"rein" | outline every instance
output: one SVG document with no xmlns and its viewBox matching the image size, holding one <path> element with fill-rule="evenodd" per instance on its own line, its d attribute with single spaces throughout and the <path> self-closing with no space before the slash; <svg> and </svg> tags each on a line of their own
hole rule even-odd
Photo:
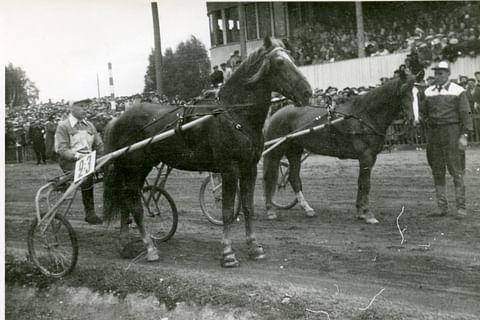
<svg viewBox="0 0 480 320">
<path fill-rule="evenodd" d="M 303 126 L 291 133 L 293 133 L 306 129 L 321 119 L 325 116 L 327 116 L 327 121 L 326 125 L 328 126 L 331 122 L 331 114 L 335 114 L 343 116 L 344 120 L 351 118 L 355 119 L 368 128 L 373 131 L 373 134 L 376 135 L 380 136 L 384 138 L 386 137 L 386 135 L 378 131 L 374 126 L 370 124 L 366 121 L 359 117 L 353 114 L 349 114 L 337 111 L 331 110 L 332 111 L 329 110 L 327 114 L 320 116 L 315 117 L 315 118 Z M 329 109 L 329 107 L 323 107 L 321 108 Z M 360 133 L 355 133 L 356 135 L 360 135 Z"/>
</svg>

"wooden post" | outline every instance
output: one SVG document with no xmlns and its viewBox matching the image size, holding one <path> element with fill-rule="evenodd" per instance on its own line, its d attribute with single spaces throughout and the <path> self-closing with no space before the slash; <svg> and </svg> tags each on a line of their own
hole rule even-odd
<svg viewBox="0 0 480 320">
<path fill-rule="evenodd" d="M 245 11 L 245 5 L 241 3 L 238 6 L 238 11 L 239 21 L 240 27 L 239 25 L 240 31 L 239 29 L 240 35 L 239 39 L 240 43 L 240 54 L 242 58 L 242 61 L 247 56 L 246 37 L 246 32 Z"/>
<path fill-rule="evenodd" d="M 358 57 L 360 58 L 365 57 L 365 47 L 364 30 L 363 19 L 362 4 L 359 0 L 355 2 L 356 16 L 357 33 L 358 53 Z"/>
<path fill-rule="evenodd" d="M 156 90 L 158 95 L 160 96 L 163 94 L 162 77 L 162 57 L 161 40 L 159 23 L 158 8 L 156 2 L 152 2 L 151 5 L 152 9 L 153 21 L 154 32 L 155 54 L 154 60 L 155 62 L 155 68 Z"/>
</svg>

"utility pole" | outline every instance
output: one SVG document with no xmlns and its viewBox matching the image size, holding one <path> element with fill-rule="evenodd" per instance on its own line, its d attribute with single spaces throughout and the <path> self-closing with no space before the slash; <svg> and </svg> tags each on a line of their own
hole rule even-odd
<svg viewBox="0 0 480 320">
<path fill-rule="evenodd" d="M 161 42 L 159 22 L 158 10 L 156 2 L 152 2 L 151 5 L 152 9 L 153 21 L 154 32 L 155 54 L 154 60 L 155 62 L 155 68 L 156 90 L 158 95 L 160 96 L 163 94 L 162 77 L 161 71 L 162 67 L 162 57 Z"/>
<path fill-rule="evenodd" d="M 356 1 L 355 3 L 356 15 L 357 35 L 358 53 L 358 57 L 360 58 L 365 57 L 365 46 L 364 29 L 363 18 L 362 5 L 361 1 Z"/>
<path fill-rule="evenodd" d="M 115 98 L 114 89 L 114 83 L 113 78 L 112 63 L 110 62 L 108 62 L 109 81 L 110 93 L 111 98 Z"/>
<path fill-rule="evenodd" d="M 99 99 L 100 97 L 100 89 L 99 80 L 99 76 L 97 72 L 96 76 L 97 78 L 97 93 Z"/>
</svg>

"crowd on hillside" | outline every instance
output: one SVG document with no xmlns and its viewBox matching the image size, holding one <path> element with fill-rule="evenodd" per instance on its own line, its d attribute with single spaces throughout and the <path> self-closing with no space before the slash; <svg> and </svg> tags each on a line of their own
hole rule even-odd
<svg viewBox="0 0 480 320">
<path fill-rule="evenodd" d="M 457 2 L 454 7 L 451 3 L 439 3 L 432 11 L 411 10 L 405 14 L 399 15 L 395 10 L 383 12 L 379 14 L 365 12 L 364 26 L 365 44 L 365 56 L 382 56 L 397 52 L 408 52 L 414 47 L 418 48 L 419 52 L 425 60 L 432 62 L 438 59 L 445 59 L 453 61 L 460 56 L 480 54 L 480 2 L 468 2 L 462 5 Z M 296 30 L 292 38 L 294 46 L 294 56 L 299 65 L 306 65 L 326 63 L 349 59 L 357 58 L 358 54 L 356 28 L 351 21 L 343 23 L 337 21 L 330 24 L 326 23 L 305 24 Z M 408 5 L 401 9 L 408 11 Z"/>
</svg>

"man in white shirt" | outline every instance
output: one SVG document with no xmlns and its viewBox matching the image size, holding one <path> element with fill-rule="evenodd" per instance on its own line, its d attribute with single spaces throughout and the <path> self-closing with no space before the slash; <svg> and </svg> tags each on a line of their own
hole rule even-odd
<svg viewBox="0 0 480 320">
<path fill-rule="evenodd" d="M 231 77 L 232 73 L 232 69 L 229 67 L 228 67 L 226 63 L 223 63 L 219 66 L 221 66 L 221 70 L 223 73 L 223 83 L 225 84 L 227 80 Z"/>
</svg>

